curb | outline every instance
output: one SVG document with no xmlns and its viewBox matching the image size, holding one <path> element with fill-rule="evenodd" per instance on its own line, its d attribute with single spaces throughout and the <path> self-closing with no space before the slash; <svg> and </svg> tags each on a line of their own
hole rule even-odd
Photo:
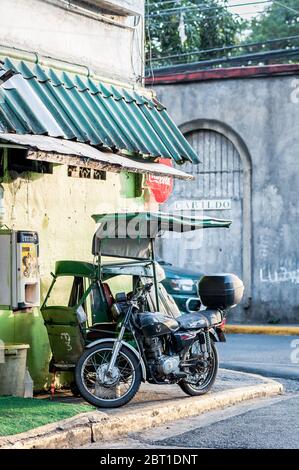
<svg viewBox="0 0 299 470">
<path fill-rule="evenodd" d="M 257 385 L 244 387 L 217 392 L 211 396 L 207 395 L 200 397 L 181 398 L 166 402 L 162 404 L 159 402 L 148 406 L 140 405 L 132 409 L 128 408 L 120 411 L 118 415 L 105 413 L 99 411 L 86 413 L 55 423 L 50 424 L 18 435 L 0 438 L 0 449 L 39 449 L 76 448 L 83 445 L 101 440 L 112 440 L 132 432 L 136 432 L 163 424 L 167 422 L 199 415 L 205 412 L 235 405 L 244 401 L 248 400 L 273 396 L 283 393 L 283 386 L 274 380 L 270 380 L 265 383 Z"/>
<path fill-rule="evenodd" d="M 299 327 L 295 326 L 285 326 L 251 325 L 231 325 L 227 324 L 225 327 L 225 333 L 238 334 L 254 334 L 277 335 L 294 335 L 299 336 Z"/>
<path fill-rule="evenodd" d="M 267 367 L 264 367 L 258 364 L 247 364 L 249 363 L 243 364 L 239 362 L 234 362 L 230 361 L 221 363 L 221 368 L 226 370 L 233 371 L 242 372 L 248 374 L 258 375 L 262 376 L 266 378 L 281 379 L 295 380 L 299 380 L 299 368 L 294 366 L 295 367 L 287 366 L 275 366 L 271 365 L 271 369 L 268 370 Z"/>
</svg>

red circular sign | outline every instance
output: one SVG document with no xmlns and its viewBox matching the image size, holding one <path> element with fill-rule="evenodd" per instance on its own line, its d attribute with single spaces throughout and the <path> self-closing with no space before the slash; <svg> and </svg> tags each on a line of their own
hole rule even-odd
<svg viewBox="0 0 299 470">
<path fill-rule="evenodd" d="M 165 175 L 165 176 L 152 175 L 148 175 L 146 180 L 146 184 L 149 188 L 154 196 L 156 202 L 161 203 L 165 202 L 170 196 L 172 192 L 173 188 L 173 178 L 170 176 Z M 168 166 L 172 166 L 172 160 L 168 158 L 160 158 L 158 163 Z"/>
</svg>

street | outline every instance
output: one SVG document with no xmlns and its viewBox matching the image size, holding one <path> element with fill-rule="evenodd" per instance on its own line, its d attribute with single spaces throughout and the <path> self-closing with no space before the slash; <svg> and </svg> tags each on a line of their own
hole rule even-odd
<svg viewBox="0 0 299 470">
<path fill-rule="evenodd" d="M 271 448 L 299 449 L 299 383 L 298 365 L 291 363 L 291 358 L 295 356 L 294 340 L 299 339 L 293 336 L 247 335 L 228 335 L 227 343 L 218 345 L 221 363 L 226 367 L 233 366 L 240 370 L 259 373 L 269 376 L 274 376 L 285 386 L 285 393 L 280 396 L 255 400 L 221 410 L 208 412 L 201 416 L 180 420 L 155 428 L 137 433 L 131 434 L 125 438 L 111 442 L 98 442 L 87 447 L 90 448 L 112 448 L 117 449 L 136 448 Z"/>
<path fill-rule="evenodd" d="M 265 376 L 286 378 L 287 379 L 299 379 L 299 338 L 295 336 L 256 335 L 252 334 L 245 335 L 239 334 L 232 334 L 227 336 L 227 343 L 222 343 L 218 344 L 218 349 L 220 357 L 220 363 L 221 367 L 230 368 L 243 371 L 257 373 Z"/>
</svg>

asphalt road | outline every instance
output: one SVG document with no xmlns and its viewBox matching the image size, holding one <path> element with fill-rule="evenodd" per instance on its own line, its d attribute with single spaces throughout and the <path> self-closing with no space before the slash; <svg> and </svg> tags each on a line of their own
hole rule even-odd
<svg viewBox="0 0 299 470">
<path fill-rule="evenodd" d="M 273 376 L 284 385 L 286 391 L 284 395 L 266 399 L 254 400 L 218 411 L 213 411 L 197 417 L 181 420 L 159 427 L 131 435 L 118 441 L 103 443 L 96 443 L 90 446 L 94 448 L 113 448 L 117 449 L 134 448 L 165 448 L 241 448 L 255 449 L 268 448 L 299 449 L 299 366 L 296 362 L 299 358 L 298 350 L 299 344 L 299 338 L 288 336 L 245 335 L 229 335 L 227 344 L 220 344 L 218 348 L 222 365 L 264 375 Z M 292 342 L 297 339 L 297 343 Z"/>
<path fill-rule="evenodd" d="M 214 411 L 198 417 L 181 420 L 172 423 L 131 435 L 116 441 L 101 443 L 97 443 L 87 446 L 91 448 L 112 449 L 125 449 L 129 448 L 144 449 L 195 449 L 280 449 L 299 449 L 299 422 L 298 418 L 299 406 L 299 393 L 288 396 L 257 400 L 232 407 L 227 408 L 221 411 Z"/>
<path fill-rule="evenodd" d="M 220 366 L 226 368 L 256 373 L 266 376 L 299 380 L 299 337 L 293 336 L 252 335 L 232 334 L 227 336 L 227 343 L 221 343 L 217 345 L 220 357 Z"/>
</svg>

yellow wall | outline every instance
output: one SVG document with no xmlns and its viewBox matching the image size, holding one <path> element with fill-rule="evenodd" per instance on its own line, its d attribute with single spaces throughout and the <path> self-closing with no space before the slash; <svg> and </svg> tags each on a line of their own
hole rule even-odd
<svg viewBox="0 0 299 470">
<path fill-rule="evenodd" d="M 132 210 L 157 209 L 157 205 L 153 203 L 148 193 L 138 198 L 134 198 L 134 174 L 124 174 L 106 173 L 106 180 L 93 180 L 68 177 L 66 166 L 55 166 L 52 174 L 43 174 L 31 173 L 9 182 L 3 182 L 5 208 L 6 212 L 4 222 L 9 228 L 17 230 L 29 230 L 38 231 L 40 244 L 41 301 L 43 301 L 51 280 L 50 272 L 54 270 L 55 261 L 61 259 L 84 260 L 92 260 L 91 250 L 92 238 L 96 226 L 91 217 L 93 213 Z M 13 312 L 6 310 L 0 310 L 0 337 L 3 341 L 29 344 L 28 361 L 29 370 L 34 381 L 35 390 L 39 390 L 50 385 L 51 377 L 48 373 L 48 365 L 51 356 L 47 334 L 38 308 L 28 311 Z M 67 383 L 69 379 L 62 375 L 59 383 Z"/>
<path fill-rule="evenodd" d="M 67 166 L 62 165 L 54 167 L 53 174 L 46 174 L 30 173 L 29 179 L 23 176 L 12 182 L 3 184 L 5 190 L 4 197 L 6 214 L 5 223 L 10 229 L 38 231 L 40 239 L 40 270 L 42 282 L 42 298 L 50 280 L 49 272 L 53 270 L 55 261 L 61 259 L 92 260 L 91 249 L 92 237 L 96 226 L 90 215 L 95 213 L 130 210 L 144 210 L 144 199 L 131 197 L 125 198 L 125 193 L 131 196 L 135 193 L 132 188 L 133 175 L 110 173 L 106 174 L 106 180 L 95 180 L 67 177 Z"/>
</svg>

